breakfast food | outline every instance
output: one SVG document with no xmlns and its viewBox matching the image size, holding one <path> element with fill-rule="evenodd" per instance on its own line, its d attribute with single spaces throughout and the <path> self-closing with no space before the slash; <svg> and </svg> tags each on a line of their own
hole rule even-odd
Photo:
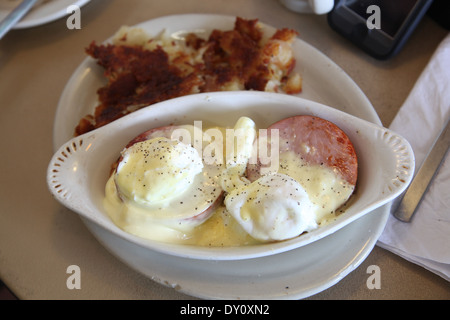
<svg viewBox="0 0 450 320">
<path fill-rule="evenodd" d="M 238 17 L 232 30 L 213 30 L 208 38 L 203 38 L 193 32 L 176 39 L 164 33 L 156 37 L 150 37 L 140 28 L 122 27 L 112 39 L 112 43 L 99 45 L 93 41 L 86 50 L 87 54 L 93 58 L 103 67 L 107 83 L 97 91 L 99 103 L 95 108 L 95 112 L 82 118 L 74 131 L 77 136 L 102 126 L 143 107 L 172 98 L 202 92 L 241 90 L 253 90 L 277 92 L 284 92 L 290 94 L 299 93 L 302 89 L 302 80 L 299 74 L 292 72 L 296 62 L 293 55 L 292 44 L 297 35 L 296 31 L 288 29 L 277 30 L 273 35 L 266 35 L 257 20 L 246 20 Z"/>
<path fill-rule="evenodd" d="M 240 186 L 232 190 L 225 199 L 225 206 L 231 214 L 248 233 L 254 238 L 262 242 L 271 241 L 280 241 L 296 237 L 305 232 L 312 231 L 318 227 L 314 213 L 315 209 L 313 204 L 309 199 L 308 194 L 296 180 L 284 174 L 269 174 L 262 177 L 252 183 Z"/>
<path fill-rule="evenodd" d="M 319 220 L 343 205 L 353 193 L 357 178 L 358 163 L 354 148 L 350 140 L 344 132 L 334 124 L 321 118 L 310 116 L 295 116 L 280 121 L 270 126 L 268 132 L 270 133 L 275 128 L 279 133 L 279 173 L 283 173 L 297 180 L 306 190 L 310 190 L 309 197 L 314 204 L 318 206 L 317 215 Z M 256 181 L 261 175 L 262 164 L 259 162 L 254 165 L 249 165 L 247 169 L 247 175 L 250 181 Z"/>
<path fill-rule="evenodd" d="M 139 236 L 166 242 L 213 246 L 234 246 L 287 240 L 316 229 L 338 216 L 337 210 L 347 202 L 355 189 L 357 177 L 357 158 L 352 143 L 342 130 L 327 120 L 310 116 L 296 116 L 279 121 L 266 129 L 256 130 L 256 124 L 248 117 L 241 117 L 232 128 L 213 127 L 204 129 L 196 121 L 193 125 L 171 126 L 152 129 L 141 134 L 127 144 L 114 166 L 106 187 L 105 207 L 112 220 L 124 230 Z"/>
<path fill-rule="evenodd" d="M 185 232 L 199 225 L 209 218 L 215 208 L 221 201 L 223 192 L 214 178 L 217 174 L 217 167 L 205 165 L 196 149 L 192 147 L 191 141 L 181 142 L 170 137 L 178 130 L 185 130 L 191 133 L 196 129 L 192 126 L 168 126 L 147 131 L 132 140 L 124 149 L 118 161 L 113 164 L 113 171 L 106 188 L 108 210 L 116 224 L 122 225 L 124 229 L 132 233 L 147 237 L 151 234 L 168 233 L 180 238 L 180 232 Z"/>
</svg>

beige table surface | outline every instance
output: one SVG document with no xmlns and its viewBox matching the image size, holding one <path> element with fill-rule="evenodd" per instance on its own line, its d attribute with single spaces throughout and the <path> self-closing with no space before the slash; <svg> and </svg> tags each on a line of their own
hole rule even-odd
<svg viewBox="0 0 450 320">
<path fill-rule="evenodd" d="M 389 125 L 437 46 L 448 32 L 428 17 L 424 19 L 402 52 L 390 61 L 377 61 L 355 48 L 330 29 L 324 16 L 304 15 L 290 12 L 274 0 L 93 0 L 81 10 L 81 30 L 68 30 L 65 18 L 34 28 L 10 31 L 0 42 L 0 167 L 1 172 L 0 195 L 0 278 L 21 299 L 190 299 L 193 298 L 156 283 L 133 270 L 115 258 L 98 243 L 76 214 L 64 210 L 49 194 L 46 183 L 46 169 L 52 154 L 52 127 L 58 100 L 68 79 L 85 57 L 84 48 L 94 39 L 100 41 L 109 37 L 123 24 L 131 25 L 161 16 L 184 13 L 218 13 L 259 19 L 278 28 L 288 27 L 300 30 L 300 37 L 324 53 L 346 71 L 369 98 L 385 127 Z M 450 284 L 438 276 L 376 246 L 364 262 L 340 282 L 309 299 L 450 299 Z M 73 264 L 80 266 L 82 273 L 82 290 L 68 290 L 66 286 L 67 267 Z M 381 289 L 369 290 L 366 284 L 368 278 L 367 267 L 375 264 L 381 269 Z"/>
</svg>

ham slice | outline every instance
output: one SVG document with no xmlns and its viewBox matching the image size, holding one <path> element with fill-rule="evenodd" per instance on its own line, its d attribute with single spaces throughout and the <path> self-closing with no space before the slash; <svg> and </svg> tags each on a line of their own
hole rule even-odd
<svg viewBox="0 0 450 320">
<path fill-rule="evenodd" d="M 293 151 L 306 162 L 312 165 L 326 165 L 342 176 L 350 185 L 356 185 L 358 166 L 357 156 L 353 145 L 348 137 L 341 129 L 331 122 L 324 119 L 312 116 L 303 115 L 286 118 L 275 123 L 268 128 L 268 134 L 270 138 L 271 129 L 279 129 L 280 147 L 279 152 Z M 247 170 L 247 176 L 250 181 L 254 181 L 260 177 L 261 163 L 254 165 L 250 165 Z"/>
</svg>

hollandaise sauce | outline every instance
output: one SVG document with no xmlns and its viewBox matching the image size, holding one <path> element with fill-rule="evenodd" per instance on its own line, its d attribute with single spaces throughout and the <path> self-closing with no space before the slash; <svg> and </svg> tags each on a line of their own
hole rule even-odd
<svg viewBox="0 0 450 320">
<path fill-rule="evenodd" d="M 167 126 L 162 131 L 152 130 L 151 136 L 147 135 L 122 151 L 120 162 L 106 184 L 104 206 L 114 223 L 125 231 L 140 237 L 164 242 L 216 247 L 243 246 L 290 239 L 318 228 L 336 217 L 336 210 L 346 203 L 356 187 L 351 184 L 334 168 L 326 165 L 308 163 L 291 150 L 284 150 L 276 154 L 277 166 L 274 171 L 249 180 L 247 176 L 247 166 L 259 163 L 256 141 L 258 137 L 255 124 L 250 118 L 243 117 L 238 120 L 233 128 L 210 128 L 204 131 L 203 142 L 216 143 L 194 148 L 193 140 L 172 140 Z M 222 161 L 214 163 L 205 157 L 223 155 Z M 234 142 L 231 146 L 225 142 L 231 136 Z M 204 154 L 203 150 L 213 150 L 213 153 Z M 232 135 L 229 129 L 234 130 L 240 134 Z M 316 146 L 304 145 L 313 150 Z M 212 137 L 211 133 L 224 137 Z M 173 131 L 181 128 L 173 126 Z M 222 145 L 217 145 L 217 141 L 222 141 Z M 240 142 L 235 139 L 244 137 Z M 191 133 L 196 131 L 190 127 Z"/>
</svg>

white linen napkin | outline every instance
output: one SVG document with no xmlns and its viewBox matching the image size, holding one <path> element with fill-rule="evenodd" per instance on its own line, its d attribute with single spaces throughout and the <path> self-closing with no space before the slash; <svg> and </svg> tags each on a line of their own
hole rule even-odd
<svg viewBox="0 0 450 320">
<path fill-rule="evenodd" d="M 450 282 L 450 152 L 448 152 L 437 174 L 431 183 L 410 223 L 401 222 L 391 215 L 377 245 L 390 251 L 439 275 Z M 416 174 L 434 142 L 450 115 L 450 32 L 439 46 L 417 81 L 413 89 L 391 124 L 390 129 L 397 132 L 408 140 L 413 148 L 416 160 Z"/>
</svg>

